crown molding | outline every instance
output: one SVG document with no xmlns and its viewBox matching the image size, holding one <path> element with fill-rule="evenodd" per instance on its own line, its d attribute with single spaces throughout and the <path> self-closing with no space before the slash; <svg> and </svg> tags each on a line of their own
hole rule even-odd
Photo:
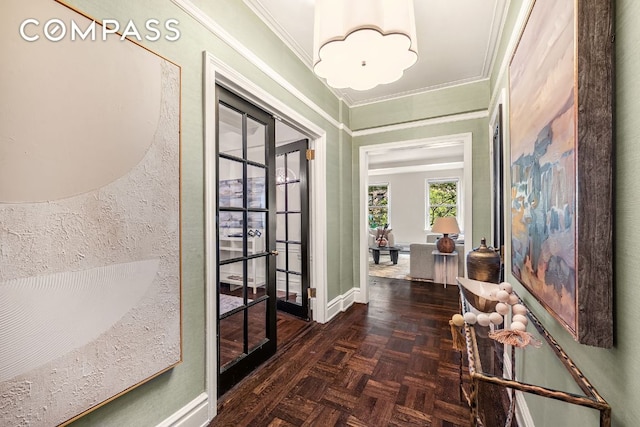
<svg viewBox="0 0 640 427">
<path fill-rule="evenodd" d="M 312 69 L 312 59 L 304 49 L 300 45 L 292 35 L 279 23 L 262 3 L 260 0 L 244 0 L 245 4 L 260 18 L 275 35 L 279 37 L 286 46 L 309 68 Z"/>
<path fill-rule="evenodd" d="M 319 106 L 289 82 L 269 65 L 235 38 L 213 19 L 189 0 L 170 0 L 176 5 L 221 40 L 243 57 L 259 69 L 275 82 L 298 99 L 333 126 L 339 129 L 345 129 L 344 124 L 335 119 Z"/>
<path fill-rule="evenodd" d="M 353 102 L 351 105 L 347 104 L 350 108 L 364 106 L 378 103 L 386 101 L 395 100 L 417 95 L 458 87 L 481 82 L 489 81 L 489 77 L 479 76 L 474 77 L 447 83 L 420 88 L 391 95 L 373 98 L 359 102 Z"/>
<path fill-rule="evenodd" d="M 420 127 L 460 121 L 472 120 L 476 119 L 487 118 L 489 114 L 488 110 L 482 110 L 474 112 L 457 114 L 420 120 L 404 123 L 378 127 L 355 131 L 352 132 L 352 138 L 376 134 L 403 130 Z"/>
<path fill-rule="evenodd" d="M 313 58 L 304 50 L 293 36 L 277 21 L 260 0 L 243 0 L 246 5 L 255 13 L 276 36 L 283 42 L 314 75 L 320 82 L 324 84 L 327 89 L 332 92 L 335 97 L 340 101 L 345 101 L 350 106 L 345 100 L 345 94 L 341 91 L 332 87 L 327 84 L 326 80 L 319 78 L 313 71 Z"/>
<path fill-rule="evenodd" d="M 509 1 L 505 0 L 497 0 L 494 10 L 490 31 L 490 42 L 487 46 L 487 50 L 485 53 L 485 62 L 484 60 L 482 75 L 489 78 L 492 69 L 497 58 L 497 46 L 499 46 L 502 36 L 506 20 Z"/>
</svg>

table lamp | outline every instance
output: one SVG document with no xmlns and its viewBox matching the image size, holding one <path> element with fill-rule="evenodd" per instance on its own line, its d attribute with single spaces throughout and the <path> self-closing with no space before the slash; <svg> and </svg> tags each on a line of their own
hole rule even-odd
<svg viewBox="0 0 640 427">
<path fill-rule="evenodd" d="M 452 239 L 448 237 L 448 234 L 461 233 L 455 217 L 437 217 L 435 220 L 431 231 L 435 233 L 442 233 L 443 237 L 437 240 L 436 245 L 439 252 L 446 253 L 452 253 L 455 248 L 455 243 Z"/>
</svg>

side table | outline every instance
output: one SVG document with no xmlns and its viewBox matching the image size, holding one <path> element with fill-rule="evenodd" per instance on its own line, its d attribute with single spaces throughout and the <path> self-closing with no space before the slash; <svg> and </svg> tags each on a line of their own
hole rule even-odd
<svg viewBox="0 0 640 427">
<path fill-rule="evenodd" d="M 445 253 L 435 250 L 432 253 L 434 257 L 434 282 L 443 284 L 445 288 L 449 284 L 455 284 L 458 273 L 458 252 L 454 251 L 450 253 Z"/>
<path fill-rule="evenodd" d="M 386 246 L 386 247 L 371 246 L 370 249 L 372 251 L 373 259 L 375 264 L 379 264 L 380 256 L 380 251 L 388 251 L 390 255 L 390 258 L 394 265 L 398 263 L 398 255 L 401 248 L 399 247 Z"/>
</svg>

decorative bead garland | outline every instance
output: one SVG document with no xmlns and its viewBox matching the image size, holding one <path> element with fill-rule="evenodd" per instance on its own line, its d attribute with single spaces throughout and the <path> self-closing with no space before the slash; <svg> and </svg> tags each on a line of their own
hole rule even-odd
<svg viewBox="0 0 640 427">
<path fill-rule="evenodd" d="M 463 316 L 459 314 L 454 314 L 451 319 L 453 324 L 457 326 L 462 326 L 465 322 L 471 326 L 477 323 L 481 326 L 489 326 L 490 324 L 499 325 L 504 322 L 504 317 L 511 311 L 513 316 L 509 330 L 525 332 L 528 324 L 527 309 L 524 305 L 520 304 L 517 296 L 513 292 L 513 286 L 507 282 L 501 282 L 498 287 L 498 291 L 490 293 L 490 297 L 499 300 L 495 307 L 495 311 L 490 313 L 481 313 L 477 314 L 470 312 L 466 312 Z"/>
</svg>

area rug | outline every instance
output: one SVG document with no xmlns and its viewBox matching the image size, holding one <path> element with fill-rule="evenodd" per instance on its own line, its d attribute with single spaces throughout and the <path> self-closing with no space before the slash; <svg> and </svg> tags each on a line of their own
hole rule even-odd
<svg viewBox="0 0 640 427">
<path fill-rule="evenodd" d="M 408 280 L 407 276 L 408 276 L 410 269 L 409 265 L 410 257 L 409 253 L 400 253 L 398 257 L 398 264 L 393 264 L 388 255 L 383 253 L 381 255 L 379 264 L 375 264 L 371 255 L 369 257 L 369 275 L 377 277 L 401 279 Z"/>
<path fill-rule="evenodd" d="M 233 310 L 243 305 L 243 298 L 224 294 L 220 294 L 220 311 L 219 316 Z M 248 299 L 248 302 L 253 301 L 250 299 Z"/>
</svg>

